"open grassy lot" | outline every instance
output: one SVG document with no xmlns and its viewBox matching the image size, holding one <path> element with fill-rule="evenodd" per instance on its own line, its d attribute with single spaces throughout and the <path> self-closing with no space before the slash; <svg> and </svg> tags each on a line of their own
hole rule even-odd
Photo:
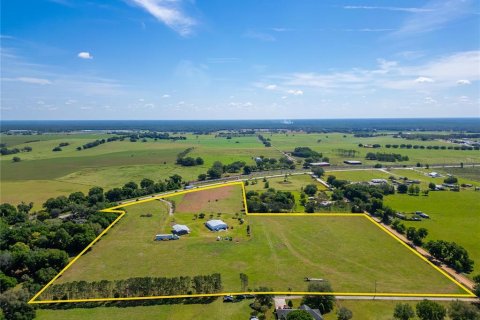
<svg viewBox="0 0 480 320">
<path fill-rule="evenodd" d="M 222 320 L 226 319 L 233 320 L 243 320 L 248 319 L 252 310 L 249 306 L 250 300 L 237 303 L 223 303 L 221 297 L 217 300 L 208 304 L 172 304 L 148 306 L 126 307 L 119 308 L 114 307 L 81 308 L 62 310 L 55 310 L 41 309 L 37 310 L 37 319 L 42 320 L 55 320 L 59 319 L 70 320 L 82 320 L 86 319 L 97 320 L 111 319 L 124 320 L 138 319 L 139 320 L 149 320 L 153 319 L 168 320 L 203 319 Z M 273 314 L 269 312 L 267 319 L 274 319 Z"/>
<path fill-rule="evenodd" d="M 330 174 L 341 180 L 345 180 L 353 182 L 369 181 L 372 179 L 388 179 L 391 174 L 382 169 L 362 170 L 357 170 L 351 169 L 353 170 L 337 171 L 326 171 L 324 177 L 325 181 Z"/>
<path fill-rule="evenodd" d="M 20 200 L 35 203 L 37 209 L 47 198 L 65 194 L 67 182 L 73 186 L 76 184 L 80 187 L 70 191 L 83 191 L 85 187 L 100 186 L 104 188 L 118 187 L 130 181 L 138 182 L 146 176 L 155 180 L 162 180 L 174 174 L 179 174 L 186 180 L 194 180 L 201 173 L 205 173 L 214 161 L 218 160 L 225 164 L 240 160 L 253 165 L 253 158 L 260 155 L 279 158 L 281 154 L 276 150 L 264 147 L 256 137 L 240 137 L 231 139 L 217 138 L 213 135 L 203 135 L 195 136 L 187 133 L 187 140 L 172 141 L 147 139 L 147 142 L 114 141 L 103 144 L 93 148 L 77 151 L 76 147 L 95 140 L 113 136 L 105 134 L 48 134 L 50 135 L 1 136 L 8 147 L 22 148 L 27 145 L 33 148 L 33 152 L 25 152 L 15 155 L 1 156 L 0 163 L 2 190 L 2 201 L 16 203 L 20 199 L 14 185 L 10 188 L 9 183 L 22 182 L 23 195 Z M 200 156 L 205 160 L 204 166 L 184 167 L 175 164 L 176 155 L 188 148 L 194 148 L 190 155 L 195 157 Z M 61 142 L 70 143 L 58 153 L 51 150 Z M 18 163 L 12 163 L 13 156 L 18 156 L 23 160 Z M 39 183 L 49 192 L 37 192 Z"/>
<path fill-rule="evenodd" d="M 385 320 L 392 320 L 393 318 L 394 309 L 397 303 L 406 303 L 406 301 L 397 301 L 375 300 L 337 300 L 335 309 L 331 312 L 323 316 L 325 320 L 336 320 L 337 318 L 336 312 L 341 307 L 345 307 L 352 311 L 353 315 L 353 319 Z M 441 301 L 436 301 L 440 304 L 447 308 L 451 302 Z M 415 305 L 420 301 L 407 301 L 415 311 Z M 412 320 L 418 319 L 416 316 Z M 450 319 L 448 316 L 444 319 Z"/>
<path fill-rule="evenodd" d="M 458 177 L 469 180 L 474 181 L 476 184 L 480 183 L 480 166 L 475 167 L 453 168 L 444 168 L 440 170 L 438 170 L 442 173 L 451 174 Z"/>
<path fill-rule="evenodd" d="M 473 275 L 480 271 L 480 248 L 478 245 L 480 241 L 480 192 L 471 190 L 461 190 L 460 192 L 442 191 L 429 192 L 429 196 L 411 196 L 403 194 L 397 194 L 388 196 L 384 198 L 384 203 L 398 211 L 413 212 L 418 210 L 427 213 L 432 219 L 424 219 L 420 222 L 408 221 L 404 222 L 407 226 L 424 227 L 428 229 L 429 233 L 426 240 L 441 240 L 454 241 L 467 249 L 471 257 L 475 262 Z"/>
<path fill-rule="evenodd" d="M 451 146 L 450 143 L 439 141 L 427 141 L 409 140 L 393 138 L 391 135 L 368 138 L 363 138 L 355 137 L 351 134 L 334 133 L 320 134 L 291 133 L 285 134 L 267 134 L 263 136 L 270 138 L 273 146 L 278 148 L 283 151 L 292 151 L 295 147 L 304 146 L 310 147 L 314 150 L 323 153 L 323 155 L 329 157 L 332 164 L 341 164 L 345 158 L 338 151 L 338 149 L 353 150 L 358 151 L 354 159 L 362 161 L 367 164 L 374 164 L 379 161 L 373 161 L 365 160 L 365 157 L 368 152 L 398 153 L 402 155 L 408 156 L 410 160 L 404 163 L 415 164 L 418 162 L 423 163 L 443 163 L 480 162 L 480 151 L 441 150 L 386 148 L 385 144 L 406 144 L 430 146 Z M 358 147 L 359 143 L 364 144 L 380 144 L 383 148 L 373 149 Z M 387 165 L 388 161 L 383 164 Z"/>
<path fill-rule="evenodd" d="M 223 288 L 226 292 L 241 290 L 240 271 L 249 276 L 249 287 L 267 286 L 277 291 L 302 291 L 306 289 L 305 277 L 325 278 L 332 282 L 334 290 L 342 292 L 373 292 L 376 280 L 377 292 L 452 293 L 462 293 L 458 287 L 362 216 L 354 217 L 312 217 L 307 216 L 287 217 L 261 217 L 249 216 L 243 225 L 233 214 L 223 213 L 219 216 L 233 228 L 225 232 L 216 233 L 208 231 L 203 225 L 204 221 L 188 213 L 179 213 L 169 216 L 164 202 L 156 200 L 128 207 L 123 219 L 56 281 L 63 282 L 81 280 L 90 281 L 122 279 L 145 276 L 163 276 L 167 277 L 206 274 L 221 272 Z M 156 233 L 168 231 L 173 222 L 186 224 L 192 228 L 192 233 L 176 241 L 158 242 L 152 241 Z M 233 237 L 233 241 L 216 241 L 217 235 Z M 252 237 L 246 235 L 246 224 L 251 226 Z M 146 213 L 151 213 L 152 217 L 141 217 Z M 240 197 L 235 194 L 231 194 L 240 201 Z"/>
</svg>

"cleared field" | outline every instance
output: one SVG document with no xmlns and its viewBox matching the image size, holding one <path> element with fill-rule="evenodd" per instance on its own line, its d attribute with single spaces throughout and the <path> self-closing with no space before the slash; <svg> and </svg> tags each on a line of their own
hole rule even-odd
<svg viewBox="0 0 480 320">
<path fill-rule="evenodd" d="M 70 193 L 78 191 L 87 192 L 90 186 L 88 185 L 51 180 L 27 180 L 23 181 L 7 181 L 1 183 L 0 198 L 0 203 L 8 203 L 16 205 L 23 201 L 27 203 L 31 202 L 35 203 L 33 209 L 37 210 L 41 209 L 42 205 L 48 198 L 63 195 L 68 196 Z"/>
<path fill-rule="evenodd" d="M 59 310 L 37 309 L 37 319 L 42 320 L 55 320 L 59 319 L 72 320 L 82 320 L 86 319 L 99 320 L 109 319 L 126 320 L 136 319 L 141 320 L 148 320 L 152 319 L 167 320 L 202 319 L 222 320 L 226 319 L 237 320 L 243 320 L 248 319 L 249 315 L 252 310 L 249 306 L 250 300 L 237 303 L 223 303 L 220 298 L 216 301 L 208 304 L 171 304 L 148 306 L 124 307 L 120 308 L 114 307 L 80 308 L 64 310 Z M 267 319 L 274 319 L 273 314 L 269 312 Z"/>
<path fill-rule="evenodd" d="M 322 134 L 290 133 L 285 134 L 267 134 L 263 136 L 270 138 L 273 145 L 283 151 L 291 151 L 296 147 L 303 146 L 307 146 L 318 152 L 321 152 L 325 156 L 329 157 L 331 163 L 341 165 L 345 158 L 360 160 L 367 164 L 374 164 L 379 161 L 364 160 L 367 152 L 374 152 L 397 153 L 408 156 L 410 160 L 402 163 L 415 164 L 418 162 L 424 163 L 441 163 L 480 162 L 480 151 L 441 150 L 386 148 L 385 144 L 406 144 L 430 146 L 453 146 L 449 143 L 440 141 L 425 141 L 409 140 L 394 138 L 390 135 L 370 138 L 363 138 L 355 137 L 351 134 L 332 133 Z M 354 158 L 344 156 L 338 151 L 339 149 L 354 150 L 358 152 Z M 383 148 L 373 149 L 358 147 L 359 143 L 364 144 L 380 144 Z M 388 161 L 383 163 L 387 165 Z"/>
<path fill-rule="evenodd" d="M 336 292 L 374 292 L 375 282 L 377 292 L 414 293 L 462 293 L 460 288 L 362 216 L 353 217 L 277 216 L 249 216 L 243 225 L 235 215 L 223 213 L 216 217 L 224 220 L 231 228 L 226 232 L 216 233 L 208 231 L 203 225 L 205 220 L 197 218 L 192 214 L 180 213 L 169 216 L 163 202 L 156 200 L 128 207 L 123 219 L 56 281 L 60 282 L 112 280 L 146 276 L 158 277 L 191 276 L 216 272 L 221 273 L 224 292 L 241 291 L 240 272 L 247 274 L 249 279 L 249 288 L 264 286 L 270 287 L 277 291 L 302 291 L 306 289 L 305 277 L 328 278 Z M 155 234 L 168 231 L 173 222 L 187 224 L 193 232 L 177 241 L 159 242 L 152 241 Z M 216 241 L 217 235 L 233 237 L 233 241 Z M 236 200 L 241 201 L 240 191 L 232 194 Z M 252 236 L 247 236 L 246 224 L 251 226 Z M 144 217 L 145 213 L 151 213 L 152 217 Z"/>
<path fill-rule="evenodd" d="M 392 320 L 393 318 L 394 309 L 397 303 L 409 303 L 415 311 L 415 306 L 418 301 L 397 301 L 375 300 L 368 300 L 364 301 L 360 300 L 337 300 L 335 310 L 325 315 L 324 316 L 324 320 L 337 320 L 336 312 L 341 307 L 345 307 L 352 311 L 353 315 L 353 319 L 385 320 Z M 438 301 L 436 302 L 447 308 L 450 302 Z M 450 319 L 448 316 L 444 319 Z M 415 317 L 412 320 L 419 318 Z"/>
<path fill-rule="evenodd" d="M 337 179 L 350 181 L 354 182 L 369 181 L 372 179 L 389 179 L 387 178 L 393 174 L 388 173 L 384 170 L 353 170 L 346 171 L 326 171 L 324 177 L 325 180 L 329 175 L 334 175 Z"/>
<path fill-rule="evenodd" d="M 471 257 L 475 262 L 473 275 L 477 274 L 480 270 L 480 248 L 478 245 L 480 241 L 480 192 L 469 190 L 461 190 L 460 192 L 442 191 L 430 192 L 428 196 L 411 196 L 403 194 L 397 194 L 388 196 L 384 198 L 384 203 L 398 211 L 411 212 L 419 210 L 428 214 L 432 219 L 424 219 L 420 222 L 408 221 L 403 222 L 408 226 L 423 227 L 428 228 L 429 234 L 426 240 L 441 240 L 454 241 L 467 249 Z"/>
</svg>

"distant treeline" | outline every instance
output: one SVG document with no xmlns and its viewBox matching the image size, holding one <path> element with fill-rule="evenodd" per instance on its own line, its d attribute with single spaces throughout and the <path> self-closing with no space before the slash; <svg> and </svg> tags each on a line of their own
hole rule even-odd
<svg viewBox="0 0 480 320">
<path fill-rule="evenodd" d="M 421 131 L 462 131 L 480 133 L 480 118 L 427 118 L 421 119 L 416 119 L 296 119 L 291 121 L 277 120 L 164 120 L 56 120 L 4 120 L 0 122 L 3 133 L 12 130 L 26 130 L 42 132 L 67 132 L 83 130 L 144 130 L 170 132 L 211 132 L 225 130 L 260 129 L 274 129 L 303 130 L 307 132 L 331 132 L 335 131 L 352 133 L 379 130 L 406 131 L 410 130 Z"/>
<path fill-rule="evenodd" d="M 30 152 L 33 150 L 32 147 L 28 146 L 26 146 L 20 149 L 16 148 L 9 149 L 4 146 L 2 146 L 0 149 L 0 153 L 1 155 L 5 155 L 16 154 L 22 152 Z M 5 144 L 1 144 L 3 145 Z"/>
<path fill-rule="evenodd" d="M 258 139 L 263 143 L 265 147 L 271 147 L 271 143 L 269 138 L 265 138 L 263 135 L 258 135 Z"/>
<path fill-rule="evenodd" d="M 57 300 L 84 299 L 100 297 L 105 298 L 114 298 L 137 297 L 162 296 L 219 293 L 222 289 L 221 275 L 218 272 L 210 275 L 201 275 L 192 277 L 186 276 L 168 278 L 162 277 L 141 277 L 131 278 L 124 280 L 104 280 L 95 282 L 77 281 L 60 284 L 55 284 L 50 287 L 41 295 L 41 299 L 48 300 Z"/>
<path fill-rule="evenodd" d="M 182 136 L 177 136 L 171 137 L 168 133 L 156 132 L 149 132 L 145 133 L 137 133 L 110 137 L 106 139 L 98 139 L 94 141 L 85 144 L 81 147 L 77 147 L 78 152 L 83 149 L 87 149 L 91 148 L 96 147 L 107 142 L 119 141 L 123 141 L 128 138 L 130 142 L 136 142 L 141 139 L 142 142 L 146 142 L 148 138 L 156 140 L 154 141 L 161 140 L 186 140 L 186 137 Z M 60 149 L 55 151 L 61 151 Z"/>
<path fill-rule="evenodd" d="M 480 133 L 457 133 L 445 134 L 425 133 L 400 133 L 393 136 L 395 138 L 401 138 L 409 140 L 420 140 L 424 141 L 440 139 L 448 140 L 453 139 L 461 139 L 468 138 L 472 139 L 476 138 L 480 138 Z"/>
</svg>

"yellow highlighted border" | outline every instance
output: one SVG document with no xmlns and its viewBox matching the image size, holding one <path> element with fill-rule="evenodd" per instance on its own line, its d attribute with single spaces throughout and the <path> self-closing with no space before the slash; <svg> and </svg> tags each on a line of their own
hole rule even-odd
<svg viewBox="0 0 480 320">
<path fill-rule="evenodd" d="M 477 296 L 463 285 L 451 276 L 408 245 L 368 215 L 364 213 L 248 213 L 245 185 L 242 181 L 236 182 L 218 183 L 202 187 L 195 187 L 194 189 L 171 192 L 157 196 L 153 196 L 149 198 L 130 202 L 99 211 L 119 214 L 119 216 L 85 248 L 73 259 L 51 280 L 37 293 L 30 299 L 29 304 L 67 303 L 92 302 L 134 301 L 160 299 L 187 298 L 216 297 L 227 295 L 244 295 L 248 294 L 263 295 L 324 295 L 347 296 L 384 297 L 420 297 L 431 298 L 435 297 L 454 298 L 473 298 Z M 293 216 L 297 217 L 310 216 L 349 217 L 364 217 L 404 246 L 466 292 L 465 294 L 410 293 L 372 293 L 350 292 L 307 292 L 301 291 L 295 292 L 291 291 L 283 292 L 279 291 L 271 292 L 230 292 L 207 294 L 175 295 L 167 296 L 132 297 L 114 298 L 95 298 L 63 300 L 36 300 L 44 291 L 68 269 L 124 216 L 126 211 L 118 209 L 133 205 L 169 197 L 200 191 L 233 185 L 241 185 L 245 212 L 246 216 Z"/>
</svg>

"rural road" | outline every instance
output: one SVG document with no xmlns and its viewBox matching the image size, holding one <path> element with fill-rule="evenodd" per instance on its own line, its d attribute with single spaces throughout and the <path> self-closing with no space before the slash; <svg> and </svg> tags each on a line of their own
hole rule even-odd
<svg viewBox="0 0 480 320">
<path fill-rule="evenodd" d="M 414 297 L 392 296 L 387 297 L 383 296 L 344 296 L 338 295 L 340 296 L 335 296 L 336 299 L 341 300 L 377 300 L 410 301 L 420 301 L 426 299 L 430 300 L 443 301 L 457 301 L 455 300 L 470 302 L 477 302 L 480 300 L 477 298 L 459 298 L 451 297 L 453 298 L 445 297 Z M 286 300 L 293 299 L 301 299 L 303 296 L 294 295 L 290 296 L 279 295 L 274 298 L 276 303 L 278 298 L 279 303 Z"/>
</svg>

